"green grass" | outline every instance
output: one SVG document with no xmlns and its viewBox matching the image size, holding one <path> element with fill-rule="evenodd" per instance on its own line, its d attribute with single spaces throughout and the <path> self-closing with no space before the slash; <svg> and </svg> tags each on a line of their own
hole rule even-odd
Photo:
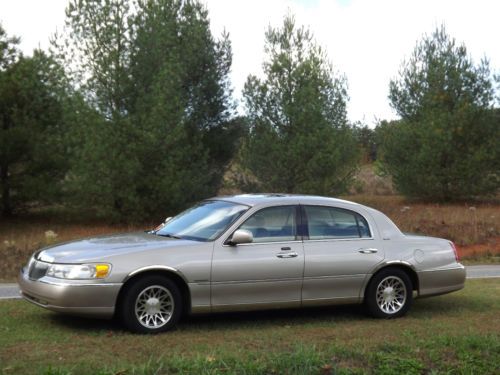
<svg viewBox="0 0 500 375">
<path fill-rule="evenodd" d="M 209 315 L 186 318 L 175 331 L 166 334 L 145 336 L 131 334 L 122 330 L 118 324 L 111 321 L 89 320 L 54 314 L 19 300 L 0 301 L 0 373 L 7 374 L 239 374 L 351 374 L 364 373 L 389 374 L 500 374 L 500 279 L 468 281 L 465 289 L 459 292 L 443 296 L 417 300 L 409 314 L 401 319 L 384 321 L 366 318 L 359 306 Z"/>
</svg>

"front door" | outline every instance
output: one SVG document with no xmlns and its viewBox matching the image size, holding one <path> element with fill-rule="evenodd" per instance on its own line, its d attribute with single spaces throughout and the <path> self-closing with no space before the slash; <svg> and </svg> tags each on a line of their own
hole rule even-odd
<svg viewBox="0 0 500 375">
<path fill-rule="evenodd" d="M 293 205 L 262 208 L 254 213 L 240 225 L 237 229 L 245 229 L 253 233 L 253 242 L 234 246 L 221 242 L 216 242 L 212 263 L 211 288 L 211 301 L 213 310 L 222 310 L 226 308 L 236 309 L 239 307 L 243 309 L 251 308 L 300 306 L 302 281 L 304 265 L 304 255 L 302 242 L 297 234 L 298 207 Z"/>
</svg>

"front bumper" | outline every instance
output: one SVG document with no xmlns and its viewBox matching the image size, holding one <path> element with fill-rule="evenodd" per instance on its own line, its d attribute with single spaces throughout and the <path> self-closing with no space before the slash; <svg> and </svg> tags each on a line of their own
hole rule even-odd
<svg viewBox="0 0 500 375">
<path fill-rule="evenodd" d="M 18 279 L 22 297 L 32 303 L 39 306 L 53 311 L 78 315 L 105 318 L 111 318 L 114 313 L 118 294 L 122 285 L 121 283 L 106 283 L 101 280 L 64 280 L 51 277 L 45 276 L 37 280 L 31 280 L 23 269 L 20 273 Z"/>
</svg>

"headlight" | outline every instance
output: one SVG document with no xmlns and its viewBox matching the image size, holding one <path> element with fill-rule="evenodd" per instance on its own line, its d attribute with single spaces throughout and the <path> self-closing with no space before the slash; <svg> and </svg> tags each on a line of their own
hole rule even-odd
<svg viewBox="0 0 500 375">
<path fill-rule="evenodd" d="M 104 278 L 109 275 L 111 268 L 110 264 L 80 264 L 76 265 L 66 264 L 51 264 L 48 269 L 46 275 L 57 278 L 66 279 L 100 279 Z"/>
</svg>

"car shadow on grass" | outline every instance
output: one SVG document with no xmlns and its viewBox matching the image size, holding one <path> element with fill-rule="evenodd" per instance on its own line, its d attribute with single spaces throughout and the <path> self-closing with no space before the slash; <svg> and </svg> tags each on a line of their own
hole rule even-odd
<svg viewBox="0 0 500 375">
<path fill-rule="evenodd" d="M 296 325 L 311 324 L 317 324 L 322 322 L 326 322 L 364 319 L 368 318 L 361 305 L 346 305 L 342 306 L 309 307 L 305 308 L 283 309 L 218 313 L 198 315 L 185 317 L 179 325 L 179 329 L 185 330 L 194 329 L 211 329 L 216 328 L 233 329 L 239 329 L 243 327 Z"/>
<path fill-rule="evenodd" d="M 177 327 L 178 331 L 225 329 L 239 329 L 259 326 L 263 328 L 275 326 L 293 325 L 314 324 L 324 322 L 371 319 L 365 313 L 361 305 L 346 305 L 344 306 L 333 306 L 267 310 L 216 313 L 186 316 L 182 318 Z M 108 320 L 51 313 L 46 315 L 51 324 L 73 330 L 91 333 L 98 333 L 104 331 L 117 333 L 126 332 L 118 318 Z"/>
<path fill-rule="evenodd" d="M 287 326 L 329 324 L 350 321 L 369 321 L 374 320 L 365 313 L 364 305 L 343 305 L 341 306 L 332 306 L 284 309 L 204 314 L 184 317 L 177 326 L 177 331 L 184 332 L 203 330 L 236 330 L 248 328 L 267 328 Z M 453 314 L 459 311 L 468 310 L 475 311 L 477 306 L 472 302 L 462 296 L 461 298 L 453 298 L 447 301 L 439 298 L 416 300 L 408 315 L 415 318 L 430 318 Z M 127 333 L 117 318 L 109 320 L 96 319 L 57 314 L 48 314 L 48 319 L 55 325 L 76 331 L 99 334 L 103 332 L 112 333 Z"/>
<path fill-rule="evenodd" d="M 114 332 L 124 331 L 123 327 L 117 319 L 101 319 L 68 315 L 55 313 L 50 313 L 47 317 L 51 324 L 59 327 L 68 329 L 79 332 L 93 333 L 97 333 L 105 331 Z"/>
</svg>

